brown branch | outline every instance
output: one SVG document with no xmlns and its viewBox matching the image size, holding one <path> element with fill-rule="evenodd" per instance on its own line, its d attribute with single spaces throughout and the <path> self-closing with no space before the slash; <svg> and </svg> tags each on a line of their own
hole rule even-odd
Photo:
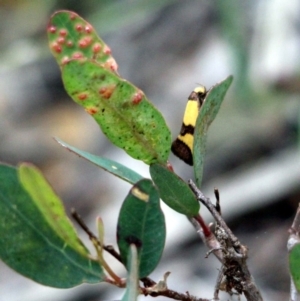
<svg viewBox="0 0 300 301">
<path fill-rule="evenodd" d="M 139 279 L 144 283 L 144 288 L 140 288 L 143 294 L 153 296 L 153 297 L 162 296 L 170 298 L 177 300 L 188 301 L 211 301 L 208 299 L 198 298 L 191 295 L 188 292 L 185 294 L 180 293 L 173 290 L 167 289 L 161 291 L 151 292 L 151 288 L 152 288 L 158 284 L 155 281 L 148 277 L 146 277 Z M 122 263 L 121 257 L 119 253 L 110 245 L 102 245 L 98 239 L 87 226 L 75 209 L 71 209 L 71 214 L 76 221 L 87 234 L 92 241 L 96 240 L 98 244 L 100 244 L 103 249 L 113 256 L 117 260 Z M 116 285 L 118 284 L 108 278 L 104 281 Z"/>
<path fill-rule="evenodd" d="M 221 210 L 217 210 L 215 206 L 211 202 L 198 188 L 192 180 L 189 180 L 189 185 L 196 196 L 197 200 L 207 207 L 214 218 L 216 222 L 215 236 L 220 245 L 219 251 L 221 249 L 223 254 L 222 261 L 222 274 L 219 274 L 215 290 L 214 299 L 218 298 L 218 290 L 220 289 L 224 290 L 230 294 L 235 291 L 240 294 L 243 293 L 248 301 L 263 301 L 261 294 L 256 286 L 247 266 L 246 259 L 247 261 L 247 248 L 241 244 L 237 237 L 232 232 L 220 214 Z M 225 282 L 221 282 L 222 279 L 223 277 Z M 217 193 L 217 200 L 219 196 Z"/>
</svg>

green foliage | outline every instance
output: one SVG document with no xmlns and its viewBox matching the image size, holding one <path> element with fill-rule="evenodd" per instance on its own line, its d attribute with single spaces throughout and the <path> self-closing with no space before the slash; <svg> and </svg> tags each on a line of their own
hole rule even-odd
<svg viewBox="0 0 300 301">
<path fill-rule="evenodd" d="M 139 281 L 138 266 L 139 265 L 137 248 L 135 244 L 131 244 L 129 247 L 128 260 L 127 259 L 128 264 L 127 268 L 128 272 L 127 276 L 126 291 L 122 299 L 122 301 L 132 301 L 136 300 L 139 293 L 138 282 Z"/>
<path fill-rule="evenodd" d="M 212 87 L 208 92 L 204 102 L 202 106 L 197 119 L 196 124 L 194 135 L 194 145 L 193 147 L 194 151 L 193 153 L 194 171 L 197 186 L 201 187 L 202 178 L 203 174 L 203 167 L 206 148 L 206 142 L 207 132 L 210 125 L 215 118 L 224 99 L 225 95 L 231 84 L 233 80 L 233 76 L 229 76 L 228 78 Z"/>
<path fill-rule="evenodd" d="M 168 169 L 167 167 L 160 164 L 151 164 L 150 167 L 150 171 L 151 177 L 158 188 L 161 199 L 170 207 L 174 210 L 187 216 L 192 217 L 197 215 L 200 208 L 200 206 L 193 193 L 187 184 L 179 177 L 173 172 Z"/>
<path fill-rule="evenodd" d="M 121 259 L 128 272 L 126 292 L 122 300 L 135 300 L 139 292 L 138 279 L 148 276 L 156 267 L 162 255 L 166 237 L 165 220 L 160 205 L 160 199 L 176 211 L 189 217 L 198 215 L 200 206 L 188 185 L 173 172 L 171 165 L 167 162 L 171 146 L 171 138 L 170 131 L 161 113 L 154 107 L 141 90 L 119 76 L 116 63 L 112 56 L 109 48 L 97 35 L 91 25 L 76 14 L 68 11 L 60 11 L 53 15 L 48 25 L 48 36 L 50 48 L 61 69 L 63 82 L 67 93 L 93 117 L 109 140 L 134 158 L 149 164 L 152 180 L 144 179 L 136 172 L 114 161 L 100 157 L 78 149 L 58 139 L 55 140 L 65 148 L 110 173 L 133 185 L 123 203 L 118 217 L 117 238 Z M 42 284 L 55 287 L 68 288 L 85 282 L 94 283 L 105 281 L 122 286 L 122 281 L 107 264 L 102 255 L 104 247 L 104 226 L 101 219 L 98 220 L 98 239 L 89 233 L 96 250 L 98 258 L 93 260 L 87 249 L 78 237 L 74 228 L 67 216 L 61 201 L 38 169 L 29 164 L 22 164 L 18 169 L 5 165 L 0 165 L 0 230 L 2 234 L 0 238 L 0 258 L 18 272 Z M 232 81 L 232 76 L 211 88 L 200 111 L 195 129 L 194 154 L 195 175 L 199 187 L 201 183 L 207 131 L 210 124 L 214 120 L 226 93 Z M 108 275 L 104 276 L 104 268 Z"/>
<path fill-rule="evenodd" d="M 73 59 L 86 58 L 93 59 L 104 67 L 114 71 L 118 69 L 115 61 L 111 55 L 111 49 L 99 38 L 94 29 L 90 24 L 75 13 L 70 11 L 57 11 L 51 18 L 47 27 L 49 44 L 50 49 L 61 68 L 68 60 Z"/>
<path fill-rule="evenodd" d="M 112 174 L 120 178 L 125 181 L 130 182 L 128 183 L 134 184 L 143 178 L 142 177 L 142 176 L 137 173 L 129 168 L 121 164 L 109 159 L 100 157 L 78 149 L 68 144 L 57 138 L 54 139 L 61 145 L 61 146 L 83 158 L 99 167 Z"/>
<path fill-rule="evenodd" d="M 293 280 L 298 291 L 300 292 L 300 244 L 296 244 L 292 249 L 289 255 L 289 266 L 291 274 L 293 278 Z"/>
<path fill-rule="evenodd" d="M 140 279 L 150 274 L 157 265 L 161 257 L 164 248 L 166 232 L 164 216 L 160 208 L 159 195 L 151 180 L 143 179 L 133 186 L 124 201 L 121 208 L 118 220 L 117 233 L 117 240 L 123 262 L 127 265 L 128 254 L 130 251 L 130 245 L 134 243 L 137 247 L 139 260 L 139 273 Z"/>
<path fill-rule="evenodd" d="M 84 283 L 95 283 L 104 279 L 104 274 L 99 264 L 88 257 L 89 254 L 75 235 L 74 230 L 60 205 L 59 200 L 36 169 L 28 165 L 21 166 L 21 170 L 5 165 L 0 165 L 0 233 L 0 257 L 9 266 L 21 274 L 47 286 L 62 288 L 69 288 Z M 19 175 L 26 187 L 20 184 Z M 35 183 L 36 189 L 31 188 Z"/>
<path fill-rule="evenodd" d="M 148 164 L 155 162 L 166 162 L 168 158 L 170 150 L 171 140 L 170 132 L 161 114 L 147 99 L 143 93 L 134 86 L 114 73 L 102 67 L 95 61 L 85 59 L 83 60 L 71 60 L 62 67 L 62 76 L 65 88 L 74 101 L 83 106 L 88 113 L 91 114 L 109 140 L 117 146 L 123 149 L 132 157 L 143 161 Z"/>
</svg>

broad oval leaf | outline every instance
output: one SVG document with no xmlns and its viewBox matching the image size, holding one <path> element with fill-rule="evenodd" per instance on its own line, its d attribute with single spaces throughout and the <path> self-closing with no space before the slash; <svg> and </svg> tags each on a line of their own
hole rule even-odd
<svg viewBox="0 0 300 301">
<path fill-rule="evenodd" d="M 78 237 L 75 229 L 66 214 L 62 203 L 42 174 L 36 167 L 31 164 L 25 163 L 21 163 L 18 170 L 20 182 L 30 196 L 32 200 L 40 211 L 48 224 L 62 240 L 72 248 L 86 256 L 88 256 L 88 251 Z"/>
<path fill-rule="evenodd" d="M 117 65 L 114 59 L 111 55 L 111 50 L 96 33 L 91 24 L 90 24 L 74 12 L 61 10 L 55 13 L 52 16 L 47 27 L 49 46 L 55 58 L 60 66 L 61 66 L 70 59 L 79 58 L 88 58 L 93 59 L 100 63 L 105 68 L 115 71 L 117 70 Z"/>
<path fill-rule="evenodd" d="M 84 283 L 97 283 L 103 280 L 105 276 L 102 269 L 97 261 L 89 259 L 85 248 L 70 234 L 70 229 L 65 225 L 60 228 L 64 231 L 68 231 L 68 233 L 57 234 L 58 229 L 49 222 L 50 214 L 47 218 L 31 195 L 25 190 L 18 177 L 18 170 L 8 165 L 0 165 L 0 213 L 1 217 L 0 222 L 0 258 L 8 265 L 19 273 L 35 281 L 44 285 L 60 288 L 69 288 Z M 36 187 L 38 191 L 41 187 L 39 178 Z M 64 214 L 58 210 L 59 215 Z M 56 218 L 53 214 L 51 218 Z M 59 219 L 61 224 L 61 215 Z"/>
<path fill-rule="evenodd" d="M 169 170 L 166 166 L 159 164 L 155 163 L 150 165 L 150 171 L 151 177 L 153 181 L 157 187 L 159 191 L 160 197 L 166 204 L 174 210 L 187 216 L 192 217 L 198 214 L 200 207 L 199 203 L 196 199 L 194 194 L 186 183 L 179 177 L 173 172 Z"/>
<path fill-rule="evenodd" d="M 300 291 L 300 244 L 296 244 L 292 249 L 289 254 L 289 266 L 292 277 L 295 285 L 299 293 Z"/>
<path fill-rule="evenodd" d="M 85 59 L 86 60 L 72 60 L 63 65 L 62 72 L 62 76 L 65 88 L 69 95 L 91 115 L 99 125 L 104 133 L 113 144 L 123 149 L 131 156 L 136 159 L 141 160 L 148 164 L 155 162 L 166 162 L 169 155 L 171 143 L 171 135 L 169 130 L 162 115 L 148 100 L 143 92 L 127 81 L 121 78 L 107 69 L 101 67 L 97 62 Z"/>
<path fill-rule="evenodd" d="M 193 154 L 194 170 L 195 177 L 197 186 L 201 187 L 203 172 L 204 159 L 206 150 L 206 138 L 208 129 L 210 125 L 215 118 L 219 110 L 226 93 L 230 86 L 233 80 L 233 76 L 230 76 L 223 81 L 215 85 L 209 90 L 202 106 L 199 113 L 196 123 L 194 134 Z"/>
<path fill-rule="evenodd" d="M 83 158 L 96 165 L 127 182 L 134 184 L 143 178 L 142 177 L 142 176 L 137 173 L 129 168 L 123 165 L 112 160 L 94 155 L 84 151 L 78 149 L 57 138 L 54 139 L 61 145 L 61 146 Z"/>
<path fill-rule="evenodd" d="M 164 215 L 160 207 L 159 195 L 151 180 L 147 179 L 143 179 L 134 185 L 125 199 L 122 205 L 118 219 L 117 236 L 117 240 L 123 262 L 126 267 L 131 243 L 135 244 L 138 250 L 139 266 L 139 277 L 141 278 L 145 277 L 151 273 L 157 265 L 161 257 L 164 248 L 166 232 Z"/>
</svg>

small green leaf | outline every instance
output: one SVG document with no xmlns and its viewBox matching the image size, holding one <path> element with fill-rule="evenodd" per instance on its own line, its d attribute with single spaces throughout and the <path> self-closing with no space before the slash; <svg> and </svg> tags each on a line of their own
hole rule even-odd
<svg viewBox="0 0 300 301">
<path fill-rule="evenodd" d="M 91 115 L 99 125 L 104 133 L 112 143 L 126 151 L 131 156 L 136 159 L 141 160 L 148 164 L 155 162 L 166 162 L 169 155 L 171 144 L 171 135 L 163 117 L 159 111 L 149 102 L 144 93 L 130 83 L 91 60 L 71 60 L 64 65 L 62 69 L 62 76 L 65 88 L 69 95 Z"/>
<path fill-rule="evenodd" d="M 113 71 L 117 71 L 117 65 L 111 54 L 111 50 L 97 35 L 91 24 L 90 24 L 74 12 L 70 11 L 59 11 L 52 15 L 47 28 L 48 34 L 49 46 L 60 67 L 69 60 L 76 58 L 87 58 L 95 60 L 103 66 L 103 67 Z"/>
<path fill-rule="evenodd" d="M 112 174 L 132 184 L 134 184 L 143 178 L 142 177 L 142 176 L 125 166 L 112 160 L 94 155 L 84 151 L 78 149 L 68 144 L 57 138 L 54 139 L 62 146 L 68 150 L 87 160 L 92 163 L 98 166 Z"/>
<path fill-rule="evenodd" d="M 194 168 L 194 172 L 197 186 L 201 187 L 202 178 L 203 174 L 203 168 L 204 160 L 206 149 L 206 137 L 208 129 L 210 125 L 215 118 L 218 112 L 225 95 L 231 84 L 233 80 L 233 76 L 229 76 L 228 78 L 212 87 L 208 92 L 204 102 L 201 108 L 197 119 L 196 124 L 194 135 L 193 156 Z"/>
<path fill-rule="evenodd" d="M 50 213 L 46 213 L 47 217 L 42 213 L 41 205 L 38 206 L 36 202 L 23 187 L 19 180 L 17 169 L 6 165 L 0 165 L 0 234 L 0 258 L 8 265 L 19 273 L 31 279 L 44 285 L 60 288 L 69 288 L 84 283 L 98 283 L 102 281 L 105 276 L 102 269 L 97 262 L 90 259 L 85 255 L 87 251 L 73 235 L 68 222 L 62 220 L 62 211 L 54 204 L 55 209 L 49 209 Z M 50 217 L 55 210 L 58 214 L 58 222 L 59 226 L 55 226 L 53 221 L 49 221 Z M 44 188 L 47 190 L 42 180 L 37 175 L 36 189 Z M 59 229 L 68 232 L 58 234 Z M 50 199 L 53 200 L 52 192 L 50 190 Z M 33 170 L 33 174 L 36 175 L 36 170 Z M 45 196 L 42 192 L 42 198 Z"/>
<path fill-rule="evenodd" d="M 142 278 L 150 274 L 157 265 L 161 257 L 164 248 L 166 232 L 164 216 L 161 210 L 159 197 L 158 193 L 151 180 L 143 179 L 134 185 L 125 199 L 121 208 L 118 220 L 117 237 L 118 244 L 124 265 L 127 266 L 128 255 L 131 244 L 135 244 L 138 250 L 139 260 L 139 277 Z"/>
<path fill-rule="evenodd" d="M 45 179 L 40 171 L 34 166 L 28 163 L 24 163 L 19 166 L 18 172 L 20 181 L 23 186 L 49 225 L 63 241 L 78 252 L 79 252 L 86 256 L 88 255 L 88 251 L 78 237 L 75 229 L 66 214 L 62 203 L 58 196 L 54 192 L 52 188 Z"/>
<path fill-rule="evenodd" d="M 130 247 L 130 251 L 128 255 L 128 265 L 127 269 L 128 271 L 126 285 L 126 290 L 125 294 L 122 299 L 122 301 L 132 301 L 137 300 L 137 295 L 138 297 L 139 291 L 138 284 L 139 276 L 138 272 L 139 268 L 137 248 L 135 244 L 131 244 Z"/>
<path fill-rule="evenodd" d="M 192 217 L 198 214 L 200 207 L 199 202 L 197 201 L 195 196 L 187 184 L 179 177 L 175 173 L 171 171 L 165 166 L 156 163 L 150 165 L 150 173 L 153 181 L 157 187 L 159 191 L 160 197 L 166 204 L 174 210 L 187 216 Z"/>
<path fill-rule="evenodd" d="M 296 244 L 292 249 L 290 253 L 289 254 L 289 266 L 292 277 L 296 287 L 299 292 L 300 292 L 300 244 Z"/>
</svg>

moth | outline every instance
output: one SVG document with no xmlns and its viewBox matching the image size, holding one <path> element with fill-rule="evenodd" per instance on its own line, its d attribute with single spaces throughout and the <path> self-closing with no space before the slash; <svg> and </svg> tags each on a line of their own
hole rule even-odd
<svg viewBox="0 0 300 301">
<path fill-rule="evenodd" d="M 175 141 L 172 144 L 171 149 L 174 154 L 186 163 L 193 166 L 193 153 L 194 131 L 195 127 L 197 118 L 201 107 L 207 94 L 207 89 L 203 86 L 198 86 L 190 93 L 185 110 L 183 118 L 182 126 L 179 134 Z"/>
</svg>

